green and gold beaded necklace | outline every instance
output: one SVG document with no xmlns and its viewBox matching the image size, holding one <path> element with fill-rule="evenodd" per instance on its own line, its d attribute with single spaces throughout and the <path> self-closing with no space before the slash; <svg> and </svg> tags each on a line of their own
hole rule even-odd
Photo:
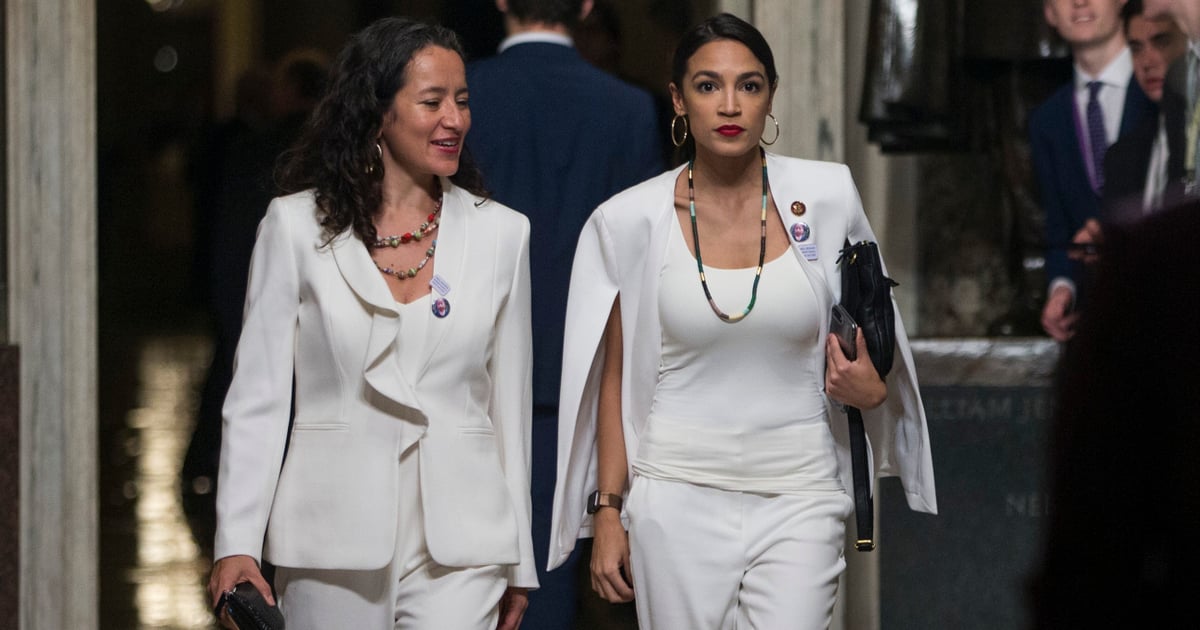
<svg viewBox="0 0 1200 630">
<path fill-rule="evenodd" d="M 693 175 L 695 159 L 690 160 L 688 166 L 689 211 L 693 236 L 694 251 L 702 287 L 711 308 L 722 321 L 729 323 L 737 323 L 750 313 L 755 304 L 766 252 L 768 189 L 767 162 L 764 150 L 760 148 L 762 167 L 761 236 L 759 257 L 752 288 L 752 293 L 748 304 L 741 313 L 733 315 L 726 314 L 717 306 L 708 287 L 702 261 L 697 224 Z"/>
</svg>

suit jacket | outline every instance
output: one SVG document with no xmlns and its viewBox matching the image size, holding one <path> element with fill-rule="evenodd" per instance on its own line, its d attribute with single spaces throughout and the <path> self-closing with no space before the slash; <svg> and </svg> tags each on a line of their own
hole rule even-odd
<svg viewBox="0 0 1200 630">
<path fill-rule="evenodd" d="M 632 466 L 654 395 L 662 345 L 658 305 L 659 278 L 671 230 L 679 230 L 674 210 L 674 186 L 682 166 L 619 194 L 595 211 L 581 235 L 573 273 L 568 307 L 560 411 L 557 488 L 555 493 L 549 561 L 551 569 L 566 560 L 578 537 L 591 536 L 591 519 L 585 513 L 585 499 L 597 486 L 595 430 L 601 356 L 598 350 L 612 302 L 619 293 L 624 346 L 622 384 L 622 417 L 628 460 Z M 797 159 L 768 154 L 768 178 L 785 227 L 802 221 L 811 227 L 811 239 L 791 245 L 819 300 L 818 309 L 827 314 L 840 299 L 840 275 L 836 260 L 844 241 L 875 240 L 846 165 Z M 899 475 L 911 509 L 934 513 L 937 508 L 928 432 L 905 328 L 896 316 L 896 364 L 887 379 L 888 397 L 882 407 L 864 412 L 874 475 Z M 847 419 L 839 406 L 827 401 L 828 416 L 835 439 L 843 487 L 853 493 Z M 828 332 L 828 318 L 822 321 L 820 342 L 807 349 L 817 374 L 825 374 L 824 338 Z M 799 218 L 787 211 L 793 201 L 803 201 L 808 209 Z M 817 260 L 805 260 L 804 249 L 816 245 Z"/>
<path fill-rule="evenodd" d="M 1100 197 L 1091 187 L 1075 122 L 1073 84 L 1069 83 L 1053 93 L 1049 98 L 1030 113 L 1028 125 L 1031 145 L 1031 157 L 1040 192 L 1040 198 L 1045 220 L 1046 256 L 1046 275 L 1048 280 L 1060 277 L 1076 279 L 1079 271 L 1068 259 L 1066 246 L 1087 219 L 1098 217 L 1100 213 Z M 1152 117 L 1157 110 L 1131 76 L 1122 113 L 1119 137 L 1123 136 L 1145 118 Z"/>
<path fill-rule="evenodd" d="M 1100 218 L 1107 222 L 1123 217 L 1140 216 L 1143 212 L 1144 199 L 1148 170 L 1154 143 L 1159 130 L 1159 117 L 1149 117 L 1111 145 L 1105 155 L 1104 168 L 1104 189 L 1102 193 Z"/>
<path fill-rule="evenodd" d="M 534 400 L 537 405 L 554 406 L 558 400 L 563 327 L 571 265 L 579 232 L 592 211 L 608 197 L 661 171 L 661 136 L 651 95 L 589 65 L 573 47 L 552 43 L 531 42 L 513 45 L 497 56 L 472 63 L 467 67 L 473 122 L 466 141 L 496 199 L 528 216 L 532 225 L 530 254 L 534 305 Z"/>
<path fill-rule="evenodd" d="M 494 202 L 484 202 L 443 179 L 444 200 L 434 272 L 449 283 L 452 308 L 447 317 L 432 320 L 425 338 L 399 337 L 401 313 L 363 243 L 349 230 L 327 243 L 311 191 L 274 199 L 261 225 L 252 260 L 244 323 L 232 382 L 224 407 L 224 427 L 219 478 L 216 558 L 241 553 L 291 567 L 354 570 L 381 568 L 392 560 L 397 531 L 399 457 L 417 443 L 426 541 L 432 559 L 446 566 L 510 565 L 510 585 L 536 587 L 530 528 L 529 473 L 531 343 L 526 218 Z M 412 383 L 401 373 L 399 353 L 422 352 L 424 368 Z M 294 421 L 288 439 L 294 381 Z"/>
<path fill-rule="evenodd" d="M 1175 60 L 1169 68 L 1165 79 L 1163 95 L 1160 105 L 1166 131 L 1168 145 L 1167 188 L 1164 194 L 1164 207 L 1182 202 L 1185 198 L 1185 161 L 1187 138 L 1188 103 L 1187 90 L 1187 62 L 1189 54 L 1184 54 Z"/>
</svg>

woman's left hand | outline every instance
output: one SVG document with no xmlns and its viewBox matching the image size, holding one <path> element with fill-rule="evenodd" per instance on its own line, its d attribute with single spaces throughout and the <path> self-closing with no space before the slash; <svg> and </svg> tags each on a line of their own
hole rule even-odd
<svg viewBox="0 0 1200 630">
<path fill-rule="evenodd" d="M 519 627 L 524 613 L 528 606 L 528 588 L 508 587 L 502 596 L 499 605 L 499 618 L 497 630 L 515 630 Z"/>
<path fill-rule="evenodd" d="M 826 393 L 833 399 L 861 410 L 872 409 L 882 404 L 887 396 L 887 385 L 879 376 L 870 360 L 862 330 L 858 328 L 856 339 L 856 360 L 852 361 L 845 356 L 835 334 L 828 334 L 826 342 Z"/>
</svg>

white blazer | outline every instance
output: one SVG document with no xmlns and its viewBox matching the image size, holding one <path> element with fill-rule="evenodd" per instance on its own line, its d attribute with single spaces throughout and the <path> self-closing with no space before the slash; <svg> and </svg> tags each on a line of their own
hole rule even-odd
<svg viewBox="0 0 1200 630">
<path fill-rule="evenodd" d="M 623 338 L 622 416 L 628 463 L 632 466 L 653 399 L 662 344 L 658 305 L 659 278 L 671 230 L 679 229 L 674 209 L 674 189 L 681 166 L 618 194 L 598 208 L 582 231 L 572 272 L 567 314 L 559 418 L 558 466 L 548 565 L 551 570 L 565 561 L 578 538 L 592 536 L 592 523 L 585 510 L 586 497 L 597 487 L 595 426 L 602 356 L 600 343 L 613 300 L 619 292 Z M 828 313 L 840 297 L 840 275 L 835 261 L 844 241 L 875 240 L 847 166 L 841 164 L 795 159 L 767 153 L 769 185 L 789 236 L 795 224 L 806 223 L 812 234 L 802 242 L 790 237 L 793 249 L 818 298 L 820 312 L 827 314 L 821 325 L 821 340 L 828 334 Z M 899 475 L 911 509 L 936 513 L 936 499 L 928 433 L 907 337 L 897 309 L 897 360 L 888 378 L 888 398 L 881 407 L 863 413 L 871 449 L 872 469 L 877 476 Z M 843 487 L 853 496 L 847 419 L 838 406 L 827 401 L 828 415 L 836 442 Z M 824 342 L 810 349 L 816 375 L 825 373 Z M 798 216 L 790 211 L 794 201 L 805 203 L 805 214 Z"/>
<path fill-rule="evenodd" d="M 291 567 L 355 570 L 378 569 L 392 561 L 397 531 L 399 457 L 413 442 L 419 442 L 420 488 L 428 550 L 435 561 L 446 566 L 510 565 L 509 586 L 537 587 L 530 530 L 531 332 L 527 218 L 500 204 L 481 200 L 443 178 L 444 200 L 433 271 L 449 284 L 450 314 L 432 320 L 422 339 L 401 338 L 398 306 L 360 239 L 348 230 L 326 244 L 311 191 L 274 199 L 260 225 L 251 266 L 242 334 L 238 346 L 233 379 L 225 403 L 217 505 L 216 557 L 243 554 Z M 414 383 L 404 377 L 397 359 L 400 352 L 423 352 L 423 369 Z M 294 425 L 288 433 L 294 381 Z"/>
</svg>

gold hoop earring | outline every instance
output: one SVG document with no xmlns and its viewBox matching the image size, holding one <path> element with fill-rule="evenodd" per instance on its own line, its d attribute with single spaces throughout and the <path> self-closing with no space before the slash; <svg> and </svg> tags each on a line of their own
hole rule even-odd
<svg viewBox="0 0 1200 630">
<path fill-rule="evenodd" d="M 774 144 L 778 141 L 780 134 L 780 126 L 778 121 L 774 115 L 768 112 L 767 116 L 769 116 L 775 126 L 776 133 L 773 139 L 768 143 L 764 138 L 760 138 L 760 142 L 765 145 L 769 146 Z"/>
<path fill-rule="evenodd" d="M 374 144 L 376 151 L 376 155 L 374 161 L 370 156 L 368 157 L 367 174 L 372 175 L 376 172 L 376 161 L 382 166 L 383 156 L 383 151 L 380 142 L 377 140 Z"/>
<path fill-rule="evenodd" d="M 672 121 L 670 130 L 671 140 L 675 147 L 682 147 L 685 143 L 688 137 L 688 121 L 686 115 L 676 114 Z M 678 139 L 676 131 L 677 123 L 682 120 L 684 124 L 682 137 Z"/>
</svg>

